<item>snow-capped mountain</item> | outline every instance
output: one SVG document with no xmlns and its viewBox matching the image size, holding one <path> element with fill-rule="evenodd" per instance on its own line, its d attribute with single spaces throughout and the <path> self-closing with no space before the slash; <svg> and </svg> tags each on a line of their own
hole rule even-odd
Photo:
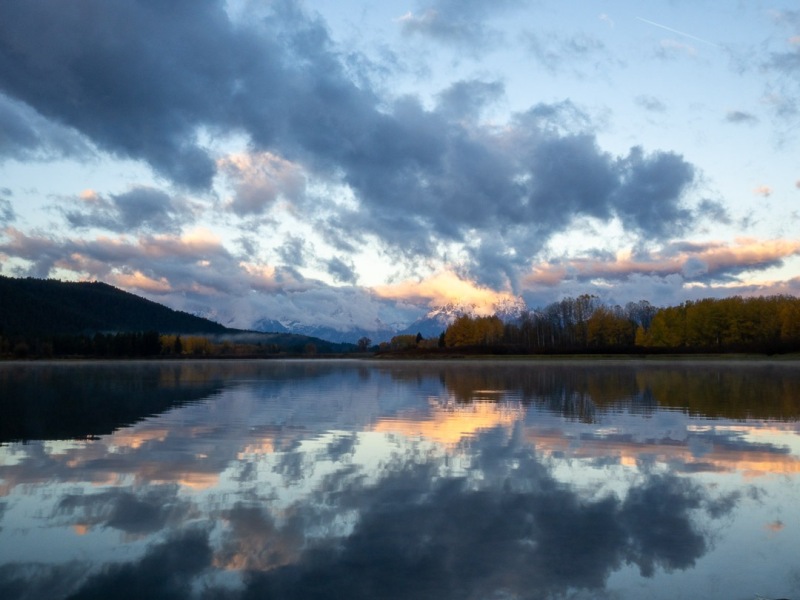
<svg viewBox="0 0 800 600">
<path fill-rule="evenodd" d="M 345 342 L 356 343 L 361 337 L 368 337 L 374 344 L 389 340 L 395 335 L 420 333 L 425 338 L 437 337 L 460 315 L 487 314 L 487 309 L 481 309 L 473 304 L 465 304 L 449 303 L 429 310 L 416 319 L 410 321 L 388 324 L 376 318 L 369 326 L 357 324 L 349 319 L 345 322 L 338 322 L 334 325 L 309 324 L 287 319 L 262 318 L 254 322 L 250 328 L 257 331 L 270 332 L 287 332 L 317 337 L 334 342 Z M 527 308 L 521 299 L 516 300 L 497 303 L 488 314 L 495 314 L 507 322 L 516 322 Z M 324 318 L 326 322 L 331 322 L 332 318 Z"/>
<path fill-rule="evenodd" d="M 422 317 L 416 320 L 405 327 L 397 331 L 395 335 L 400 334 L 415 334 L 419 333 L 426 338 L 438 337 L 458 316 L 465 314 L 472 314 L 475 308 L 451 303 L 446 305 L 435 307 Z"/>
<path fill-rule="evenodd" d="M 518 298 L 502 300 L 496 303 L 493 308 L 494 308 L 493 313 L 502 319 L 505 323 L 514 323 L 520 321 L 524 312 L 529 310 L 526 304 L 521 298 L 517 297 Z"/>
<path fill-rule="evenodd" d="M 516 322 L 527 308 L 521 299 L 503 300 L 489 307 L 466 303 L 450 303 L 433 307 L 417 306 L 405 304 L 400 309 L 396 303 L 377 300 L 372 296 L 366 311 L 355 296 L 350 304 L 315 302 L 300 308 L 292 305 L 268 309 L 270 316 L 258 316 L 258 312 L 240 304 L 228 306 L 221 309 L 193 306 L 193 314 L 211 319 L 226 326 L 268 333 L 291 333 L 315 337 L 338 343 L 357 343 L 361 337 L 369 338 L 373 344 L 391 340 L 394 335 L 419 333 L 426 338 L 438 337 L 460 314 L 477 315 L 495 314 L 507 322 Z"/>
<path fill-rule="evenodd" d="M 398 333 L 403 334 L 413 334 L 420 333 L 426 338 L 435 337 L 444 331 L 458 316 L 465 315 L 486 314 L 486 310 L 480 310 L 475 304 L 464 304 L 450 303 L 445 305 L 434 307 L 423 317 L 413 322 Z M 498 316 L 505 322 L 518 322 L 527 307 L 521 299 L 516 299 L 512 301 L 506 300 L 496 303 L 490 313 Z"/>
<path fill-rule="evenodd" d="M 251 327 L 254 331 L 289 333 L 299 334 L 318 338 L 337 343 L 356 343 L 363 337 L 367 337 L 374 343 L 385 341 L 396 335 L 396 329 L 378 323 L 374 329 L 351 325 L 343 329 L 322 325 L 304 324 L 296 322 L 283 322 L 279 320 L 263 318 L 256 321 Z"/>
</svg>

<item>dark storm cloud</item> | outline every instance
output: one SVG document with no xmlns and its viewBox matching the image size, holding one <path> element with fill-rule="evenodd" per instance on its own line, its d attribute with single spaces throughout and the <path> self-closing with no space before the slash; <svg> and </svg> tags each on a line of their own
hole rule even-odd
<svg viewBox="0 0 800 600">
<path fill-rule="evenodd" d="M 20 565 L 12 563 L 0 565 L 0 597 L 13 600 L 35 600 L 43 598 L 63 598 L 67 591 L 75 588 L 84 577 L 88 566 L 75 561 L 60 565 L 53 565 L 44 563 Z"/>
<path fill-rule="evenodd" d="M 68 517 L 74 519 L 77 524 L 109 527 L 131 534 L 139 535 L 153 533 L 162 529 L 169 523 L 173 524 L 183 521 L 189 509 L 188 503 L 177 498 L 178 486 L 172 486 L 159 486 L 133 493 L 118 489 L 96 494 L 65 495 L 59 502 L 56 511 L 59 518 Z"/>
<path fill-rule="evenodd" d="M 406 464 L 372 488 L 354 490 L 353 480 L 347 485 L 328 483 L 326 489 L 342 490 L 336 498 L 359 508 L 362 515 L 352 534 L 340 540 L 319 544 L 303 553 L 296 562 L 277 569 L 249 572 L 243 598 L 275 597 L 290 598 L 329 597 L 368 598 L 489 598 L 501 590 L 512 596 L 552 597 L 577 588 L 601 592 L 610 574 L 626 563 L 638 565 L 644 576 L 652 576 L 658 567 L 669 571 L 690 568 L 708 549 L 707 538 L 693 520 L 701 513 L 716 519 L 732 510 L 739 498 L 729 497 L 715 503 L 697 484 L 671 476 L 652 476 L 631 490 L 623 501 L 612 495 L 586 500 L 568 486 L 558 485 L 538 461 L 512 443 L 505 447 L 492 445 L 475 458 L 477 467 L 488 476 L 482 489 L 470 489 L 465 479 L 437 479 L 435 464 Z M 292 526 L 276 533 L 270 519 L 251 514 L 249 520 L 263 523 L 260 528 L 270 532 L 269 547 L 294 548 Z M 319 516 L 296 512 L 293 517 L 317 523 Z"/>
<path fill-rule="evenodd" d="M 208 186 L 214 173 L 214 162 L 195 140 L 199 125 L 219 126 L 223 111 L 232 104 L 236 61 L 251 58 L 256 48 L 248 47 L 248 40 L 237 38 L 220 3 L 181 0 L 167 4 L 116 0 L 64 3 L 52 0 L 12 1 L 0 5 L 0 88 L 31 106 L 42 115 L 81 131 L 100 147 L 120 155 L 146 160 L 158 171 L 180 183 L 194 187 Z"/>
<path fill-rule="evenodd" d="M 91 192 L 82 196 L 80 209 L 64 210 L 64 215 L 71 226 L 81 228 L 96 227 L 118 232 L 132 232 L 138 230 L 158 232 L 175 232 L 180 230 L 183 225 L 191 223 L 193 219 L 191 207 L 185 200 L 173 197 L 158 189 L 144 186 L 138 186 L 129 191 L 121 194 L 111 194 L 108 199 Z"/>
<path fill-rule="evenodd" d="M 21 102 L 15 100 L 0 92 L 0 160 L 10 158 L 18 160 L 39 159 L 48 159 L 66 155 L 83 156 L 91 153 L 90 145 L 80 134 L 68 127 L 61 126 L 43 117 Z"/>
<path fill-rule="evenodd" d="M 355 283 L 357 276 L 352 262 L 345 262 L 342 258 L 334 257 L 325 262 L 326 267 L 328 272 L 333 276 L 336 281 L 346 283 Z"/>
<path fill-rule="evenodd" d="M 668 571 L 690 568 L 707 550 L 707 542 L 704 536 L 691 522 L 691 512 L 701 507 L 704 501 L 704 495 L 701 488 L 689 480 L 668 476 L 654 476 L 646 486 L 631 489 L 621 508 L 622 519 L 628 529 L 637 533 L 631 538 L 632 544 L 631 553 L 643 576 L 652 577 L 658 565 Z M 715 507 L 712 513 L 717 515 L 726 514 L 736 503 L 732 501 L 729 508 L 720 512 Z"/>
<path fill-rule="evenodd" d="M 488 82 L 477 80 L 460 81 L 453 84 L 438 95 L 439 107 L 443 113 L 457 119 L 464 118 L 472 120 L 478 117 L 487 106 L 501 98 L 504 92 L 504 85 L 500 82 Z"/>
<path fill-rule="evenodd" d="M 559 481 L 525 439 L 525 428 L 520 425 L 509 434 L 501 428 L 485 431 L 470 441 L 470 472 L 462 477 L 444 476 L 446 456 L 422 453 L 417 446 L 396 453 L 382 465 L 380 478 L 371 478 L 344 460 L 306 496 L 280 509 L 257 499 L 209 514 L 220 521 L 212 536 L 209 530 L 188 528 L 148 547 L 143 557 L 124 563 L 109 563 L 94 569 L 76 563 L 39 570 L 21 563 L 0 567 L 0 591 L 45 590 L 58 576 L 62 582 L 60 598 L 189 598 L 194 590 L 203 589 L 203 598 L 249 599 L 264 598 L 428 598 L 440 600 L 496 597 L 500 591 L 511 597 L 559 597 L 579 589 L 602 595 L 609 576 L 627 564 L 637 566 L 646 578 L 657 572 L 690 569 L 709 549 L 709 520 L 724 517 L 736 508 L 743 495 L 731 494 L 716 497 L 697 482 L 672 475 L 643 474 L 621 499 L 615 493 L 587 494 L 583 487 Z M 168 507 L 181 509 L 175 486 L 160 486 L 138 496 L 121 491 L 100 492 L 89 497 L 67 496 L 58 507 L 64 514 L 96 517 L 94 521 L 135 533 L 155 531 L 172 522 Z M 275 472 L 290 481 L 303 481 L 317 462 L 296 447 L 275 463 Z M 324 451 L 329 458 L 346 456 L 353 451 L 352 437 L 332 442 Z M 221 587 L 221 571 L 238 570 L 244 575 L 243 586 Z M 140 531 L 130 518 L 139 511 L 145 519 Z M 354 520 L 352 529 L 342 524 Z M 177 515 L 194 519 L 192 513 Z"/>
<path fill-rule="evenodd" d="M 344 253 L 366 235 L 377 237 L 391 253 L 419 259 L 437 254 L 443 242 L 469 243 L 470 274 L 486 282 L 526 264 L 553 234 L 566 229 L 577 216 L 620 219 L 627 228 L 649 238 L 664 238 L 686 229 L 692 217 L 682 201 L 694 178 L 694 168 L 676 154 L 635 150 L 617 158 L 599 148 L 588 117 L 568 103 L 536 106 L 502 129 L 477 121 L 480 109 L 497 98 L 503 89 L 498 83 L 458 82 L 441 94 L 436 108 L 428 109 L 415 97 L 382 98 L 361 79 L 349 74 L 323 24 L 289 2 L 274 2 L 264 9 L 264 18 L 242 23 L 228 16 L 221 1 L 155 3 L 89 0 L 80 4 L 43 0 L 10 0 L 0 5 L 0 89 L 53 121 L 75 128 L 104 150 L 145 161 L 178 184 L 207 189 L 218 166 L 198 141 L 200 131 L 244 133 L 268 165 L 267 178 L 253 178 L 245 163 L 236 163 L 236 195 L 229 206 L 238 216 L 261 215 L 280 194 L 302 203 L 311 222 L 326 216 L 329 236 Z M 455 29 L 425 31 L 464 40 L 485 35 L 484 20 L 499 10 L 509 10 L 520 3 L 509 0 L 500 2 L 442 0 L 425 6 L 422 15 L 434 14 L 432 24 Z M 77 225 L 110 224 L 115 219 L 145 225 L 177 228 L 181 218 L 174 201 L 159 213 L 146 201 L 140 211 L 115 196 L 106 211 L 69 214 Z M 305 197 L 298 165 L 325 182 L 350 187 L 357 206 L 317 208 Z M 592 43 L 577 43 L 573 52 L 590 52 Z M 340 265 L 332 265 L 339 276 L 352 280 Z"/>
<path fill-rule="evenodd" d="M 694 179 L 694 168 L 680 156 L 672 153 L 658 152 L 647 156 L 641 148 L 636 147 L 632 149 L 629 155 L 618 163 L 620 185 L 615 192 L 616 211 L 626 226 L 650 236 L 664 238 L 684 231 L 691 222 L 692 212 L 677 202 Z"/>
<path fill-rule="evenodd" d="M 606 220 L 618 216 L 628 228 L 650 237 L 663 238 L 687 228 L 692 213 L 681 203 L 694 178 L 694 168 L 677 154 L 658 152 L 648 154 L 636 147 L 625 157 L 615 157 L 599 148 L 594 134 L 581 130 L 588 118 L 568 104 L 538 106 L 515 120 L 512 128 L 499 132 L 487 126 L 467 128 L 437 112 L 425 112 L 415 102 L 405 101 L 403 127 L 393 127 L 390 145 L 363 146 L 364 157 L 355 157 L 349 182 L 365 200 L 359 211 L 342 220 L 349 231 L 372 232 L 401 251 L 425 256 L 434 253 L 436 239 L 477 244 L 471 249 L 476 262 L 469 267 L 485 283 L 494 271 L 493 257 L 501 259 L 494 247 L 521 266 L 556 232 L 567 228 L 576 216 L 589 216 Z"/>
<path fill-rule="evenodd" d="M 138 561 L 132 563 L 110 564 L 98 574 L 92 576 L 74 593 L 69 596 L 69 600 L 83 600 L 117 598 L 121 600 L 146 598 L 159 599 L 175 599 L 192 597 L 192 582 L 202 571 L 210 566 L 212 554 L 207 533 L 200 530 L 190 529 L 175 535 L 164 542 L 150 547 L 145 555 Z"/>
</svg>

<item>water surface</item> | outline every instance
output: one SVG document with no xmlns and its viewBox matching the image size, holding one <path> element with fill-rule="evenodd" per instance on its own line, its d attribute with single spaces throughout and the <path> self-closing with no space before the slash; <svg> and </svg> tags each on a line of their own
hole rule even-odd
<svg viewBox="0 0 800 600">
<path fill-rule="evenodd" d="M 800 598 L 800 370 L 797 363 L 507 362 L 380 362 L 319 360 L 246 362 L 10 363 L 0 365 L 0 588 L 1 598 L 597 598 Z"/>
</svg>

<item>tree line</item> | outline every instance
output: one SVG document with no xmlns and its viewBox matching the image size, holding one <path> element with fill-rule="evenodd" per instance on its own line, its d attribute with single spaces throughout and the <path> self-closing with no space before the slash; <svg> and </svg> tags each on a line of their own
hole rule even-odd
<svg viewBox="0 0 800 600">
<path fill-rule="evenodd" d="M 55 335 L 76 336 L 89 332 L 143 332 L 151 330 L 192 334 L 221 334 L 234 332 L 221 324 L 180 311 L 175 310 L 100 282 L 67 282 L 29 278 L 13 278 L 0 276 L 0 333 L 8 337 L 14 335 L 49 337 Z"/>
<path fill-rule="evenodd" d="M 87 357 L 136 358 L 159 356 L 162 352 L 161 336 L 154 330 L 144 332 L 128 332 L 84 334 L 55 334 L 51 335 L 23 334 L 0 335 L 0 357 L 13 358 Z"/>
<path fill-rule="evenodd" d="M 514 322 L 505 322 L 498 316 L 460 315 L 445 331 L 437 346 L 448 348 L 493 348 L 499 351 L 524 353 L 631 352 L 750 352 L 768 353 L 800 351 L 800 299 L 786 295 L 746 298 L 738 296 L 722 299 L 707 299 L 685 302 L 677 306 L 657 307 L 644 300 L 623 305 L 605 305 L 597 296 L 585 294 L 576 298 L 568 297 L 540 309 L 525 312 Z"/>
<path fill-rule="evenodd" d="M 281 355 L 304 356 L 335 353 L 345 353 L 353 350 L 355 346 L 329 343 L 301 336 L 283 335 L 255 334 L 227 339 L 215 336 L 164 334 L 154 331 L 128 332 L 82 334 L 55 334 L 49 335 L 25 334 L 0 335 L 0 358 L 94 358 L 217 357 L 264 357 Z"/>
</svg>

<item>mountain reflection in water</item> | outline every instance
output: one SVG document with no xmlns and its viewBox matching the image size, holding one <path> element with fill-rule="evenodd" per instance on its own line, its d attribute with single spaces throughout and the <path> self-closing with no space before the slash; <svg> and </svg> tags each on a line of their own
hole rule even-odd
<svg viewBox="0 0 800 600">
<path fill-rule="evenodd" d="M 800 468 L 800 373 L 796 363 L 441 362 L 276 361 L 0 365 L 0 407 L 13 418 L 3 422 L 0 450 L 0 596 L 4 598 L 558 598 L 800 597 L 800 524 L 796 509 Z"/>
</svg>

